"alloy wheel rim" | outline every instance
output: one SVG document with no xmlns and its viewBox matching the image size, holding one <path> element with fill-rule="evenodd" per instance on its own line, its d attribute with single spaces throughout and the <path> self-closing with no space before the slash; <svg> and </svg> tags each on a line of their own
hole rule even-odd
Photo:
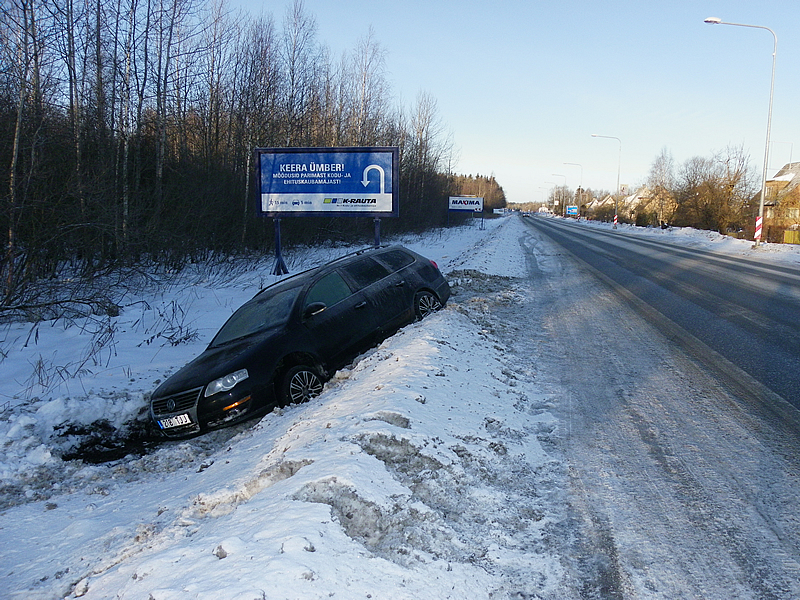
<svg viewBox="0 0 800 600">
<path fill-rule="evenodd" d="M 318 377 L 311 371 L 300 371 L 293 376 L 290 383 L 289 394 L 292 402 L 304 402 L 317 395 L 322 391 L 322 384 Z"/>
<path fill-rule="evenodd" d="M 420 298 L 419 305 L 421 316 L 425 317 L 430 314 L 437 311 L 441 308 L 441 304 L 434 296 L 430 295 L 426 295 Z"/>
</svg>

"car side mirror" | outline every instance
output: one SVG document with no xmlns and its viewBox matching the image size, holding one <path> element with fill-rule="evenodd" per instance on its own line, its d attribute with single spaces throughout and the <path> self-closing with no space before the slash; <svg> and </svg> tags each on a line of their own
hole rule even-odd
<svg viewBox="0 0 800 600">
<path fill-rule="evenodd" d="M 319 302 L 315 302 L 310 304 L 304 309 L 303 314 L 303 318 L 306 319 L 310 318 L 322 312 L 327 308 L 326 304 Z"/>
</svg>

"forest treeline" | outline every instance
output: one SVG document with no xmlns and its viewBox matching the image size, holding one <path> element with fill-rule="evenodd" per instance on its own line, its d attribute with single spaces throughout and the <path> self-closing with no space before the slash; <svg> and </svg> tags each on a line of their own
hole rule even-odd
<svg viewBox="0 0 800 600">
<path fill-rule="evenodd" d="M 318 37 L 315 19 L 298 0 L 289 5 L 282 17 L 244 15 L 230 10 L 222 0 L 4 0 L 0 9 L 0 157 L 3 207 L 0 222 L 6 237 L 0 264 L 0 307 L 34 301 L 26 297 L 38 282 L 69 276 L 87 278 L 122 266 L 154 264 L 176 268 L 191 261 L 254 251 L 272 251 L 273 222 L 255 215 L 251 177 L 254 147 L 397 146 L 400 150 L 400 218 L 382 220 L 383 232 L 418 230 L 447 223 L 447 196 L 480 192 L 487 197 L 486 210 L 505 205 L 504 193 L 493 177 L 454 175 L 454 145 L 440 117 L 435 98 L 422 91 L 409 109 L 395 99 L 385 68 L 386 53 L 370 29 L 353 49 L 336 58 Z M 284 244 L 373 238 L 370 219 L 319 218 L 282 219 Z"/>
</svg>

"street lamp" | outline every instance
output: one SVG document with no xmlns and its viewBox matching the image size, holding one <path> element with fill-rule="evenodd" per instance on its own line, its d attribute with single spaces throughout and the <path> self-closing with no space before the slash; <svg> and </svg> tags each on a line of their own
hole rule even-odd
<svg viewBox="0 0 800 600">
<path fill-rule="evenodd" d="M 553 213 L 556 214 L 556 203 L 560 202 L 560 197 L 558 200 L 556 197 L 556 193 L 554 188 L 553 195 Z M 559 185 L 555 182 L 547 181 L 544 183 L 551 184 L 555 189 Z"/>
<path fill-rule="evenodd" d="M 581 164 L 577 163 L 565 162 L 564 165 L 579 166 L 581 174 L 580 178 L 578 202 L 579 204 L 579 216 L 580 214 L 580 209 L 583 192 L 582 179 L 583 168 Z"/>
<path fill-rule="evenodd" d="M 764 26 L 735 23 L 725 22 L 717 17 L 709 17 L 703 21 L 710 24 L 719 24 L 752 28 L 768 30 L 772 35 L 774 40 L 774 47 L 772 57 L 772 68 L 768 117 L 767 126 L 763 169 L 762 174 L 762 183 L 759 207 L 759 214 L 757 219 L 754 239 L 757 247 L 760 242 L 763 223 L 767 175 L 770 145 L 771 124 L 772 118 L 773 97 L 775 73 L 775 67 L 777 51 L 777 36 L 773 30 Z"/>
<path fill-rule="evenodd" d="M 550 176 L 562 177 L 564 178 L 564 182 L 563 187 L 566 188 L 567 184 L 567 179 L 565 175 L 561 174 L 556 174 L 554 173 Z M 562 211 L 562 216 L 566 216 L 566 201 L 563 197 L 560 199 L 564 201 L 561 209 Z"/>
<path fill-rule="evenodd" d="M 615 211 L 613 227 L 615 229 L 617 228 L 618 214 L 618 197 L 620 190 L 620 181 L 621 159 L 621 141 L 618 137 L 594 134 L 590 134 L 594 137 L 599 138 L 614 139 L 618 141 L 619 145 L 618 167 L 617 180 L 617 187 L 615 195 Z"/>
</svg>

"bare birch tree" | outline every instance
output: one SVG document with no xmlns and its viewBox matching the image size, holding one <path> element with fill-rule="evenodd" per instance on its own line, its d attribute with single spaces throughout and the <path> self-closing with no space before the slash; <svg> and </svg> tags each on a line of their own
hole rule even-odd
<svg viewBox="0 0 800 600">
<path fill-rule="evenodd" d="M 355 81 L 353 134 L 352 139 L 355 145 L 377 145 L 379 142 L 382 120 L 386 112 L 389 87 L 385 75 L 385 64 L 386 52 L 376 40 L 374 30 L 370 27 L 368 34 L 360 40 L 353 56 L 353 76 Z"/>
<path fill-rule="evenodd" d="M 6 205 L 7 230 L 6 247 L 3 264 L 4 301 L 8 302 L 14 295 L 20 282 L 21 273 L 18 250 L 19 230 L 25 219 L 24 203 L 25 198 L 20 185 L 22 180 L 30 178 L 37 164 L 37 153 L 35 147 L 29 145 L 30 152 L 27 164 L 23 164 L 22 153 L 26 132 L 34 131 L 43 118 L 44 112 L 42 84 L 42 40 L 40 36 L 38 23 L 40 11 L 35 0 L 9 0 L 0 11 L 0 38 L 2 42 L 3 64 L 7 66 L 9 75 L 9 92 L 16 92 L 14 111 L 13 138 L 8 169 L 8 193 Z"/>
<path fill-rule="evenodd" d="M 308 138 L 307 117 L 307 103 L 311 95 L 314 76 L 313 72 L 315 61 L 319 56 L 316 40 L 316 20 L 306 12 L 302 0 L 295 0 L 285 16 L 281 53 L 285 82 L 284 103 L 285 137 L 287 146 L 307 145 Z"/>
</svg>

